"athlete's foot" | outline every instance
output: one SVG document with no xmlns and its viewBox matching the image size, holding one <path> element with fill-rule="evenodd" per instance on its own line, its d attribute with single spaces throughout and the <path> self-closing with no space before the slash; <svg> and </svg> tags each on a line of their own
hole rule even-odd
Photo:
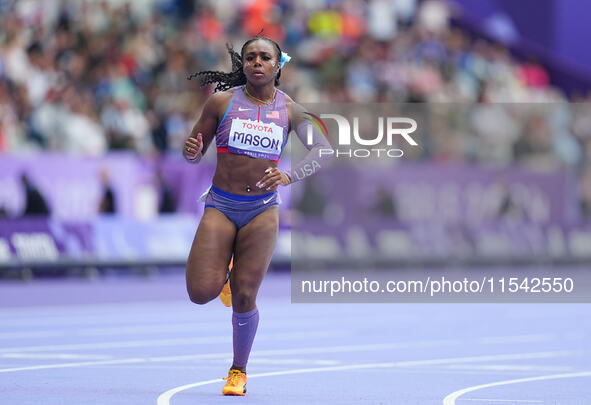
<svg viewBox="0 0 591 405">
<path fill-rule="evenodd" d="M 247 380 L 246 373 L 240 370 L 233 368 L 229 370 L 227 378 L 223 378 L 227 381 L 222 391 L 223 395 L 243 396 L 246 395 L 246 384 Z"/>
<path fill-rule="evenodd" d="M 223 304 L 227 307 L 231 307 L 232 305 L 232 299 L 230 285 L 230 273 L 233 266 L 233 258 L 232 258 L 227 271 L 227 279 L 222 290 L 219 295 L 219 297 Z"/>
</svg>

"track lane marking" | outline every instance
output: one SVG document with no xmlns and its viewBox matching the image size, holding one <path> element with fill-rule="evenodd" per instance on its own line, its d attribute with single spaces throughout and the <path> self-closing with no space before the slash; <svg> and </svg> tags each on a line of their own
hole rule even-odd
<svg viewBox="0 0 591 405">
<path fill-rule="evenodd" d="M 395 362 L 356 364 L 339 366 L 295 369 L 263 373 L 249 374 L 248 379 L 286 375 L 349 370 L 375 368 L 384 368 L 407 367 L 439 364 L 454 363 L 458 363 L 486 361 L 493 359 L 500 359 L 548 358 L 566 355 L 573 352 L 560 351 L 560 352 L 515 353 L 515 354 L 491 355 L 433 359 Z M 159 395 L 157 399 L 157 405 L 170 405 L 170 401 L 174 395 L 182 391 L 207 385 L 222 382 L 224 379 L 218 378 L 179 386 L 168 390 Z"/>
<path fill-rule="evenodd" d="M 443 401 L 443 405 L 455 405 L 457 399 L 464 394 L 487 388 L 495 387 L 499 386 L 532 382 L 568 378 L 591 377 L 591 371 L 585 371 L 583 372 L 571 373 L 548 375 L 500 381 L 496 382 L 469 387 L 456 391 L 446 396 Z"/>
</svg>

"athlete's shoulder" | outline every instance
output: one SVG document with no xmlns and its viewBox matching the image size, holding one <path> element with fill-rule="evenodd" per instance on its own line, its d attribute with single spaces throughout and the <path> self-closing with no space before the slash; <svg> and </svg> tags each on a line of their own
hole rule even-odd
<svg viewBox="0 0 591 405">
<path fill-rule="evenodd" d="M 232 98 L 234 89 L 230 89 L 224 91 L 216 92 L 212 94 L 206 99 L 204 109 L 207 113 L 220 115 L 227 109 Z"/>
<path fill-rule="evenodd" d="M 285 99 L 285 103 L 288 114 L 289 124 L 290 122 L 289 130 L 293 129 L 293 128 L 297 127 L 297 124 L 301 119 L 306 111 L 304 107 L 293 100 L 290 96 L 283 92 Z"/>
<path fill-rule="evenodd" d="M 279 91 L 284 95 L 286 106 L 290 107 L 291 105 L 295 104 L 295 101 L 286 93 L 280 90 L 277 91 Z"/>
<path fill-rule="evenodd" d="M 210 95 L 206 101 L 206 103 L 212 103 L 210 104 L 220 105 L 227 104 L 232 98 L 234 90 L 234 88 L 232 88 L 227 90 L 213 93 L 214 94 Z"/>
<path fill-rule="evenodd" d="M 304 107 L 299 104 L 292 99 L 289 95 L 284 92 L 281 92 L 284 94 L 286 107 L 290 112 L 295 113 L 300 113 L 305 111 Z"/>
</svg>

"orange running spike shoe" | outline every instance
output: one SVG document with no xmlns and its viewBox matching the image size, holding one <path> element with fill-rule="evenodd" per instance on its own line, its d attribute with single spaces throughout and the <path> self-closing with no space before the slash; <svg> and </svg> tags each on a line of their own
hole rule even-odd
<svg viewBox="0 0 591 405">
<path fill-rule="evenodd" d="M 219 295 L 219 297 L 223 304 L 227 307 L 231 307 L 232 305 L 232 299 L 230 285 L 230 273 L 233 266 L 233 257 L 230 262 L 229 267 L 227 271 L 227 279 L 222 290 Z"/>
<path fill-rule="evenodd" d="M 246 396 L 246 386 L 247 378 L 246 374 L 236 369 L 230 369 L 228 373 L 228 377 L 223 379 L 228 381 L 223 388 L 222 393 L 227 396 L 229 395 L 236 396 Z"/>
</svg>

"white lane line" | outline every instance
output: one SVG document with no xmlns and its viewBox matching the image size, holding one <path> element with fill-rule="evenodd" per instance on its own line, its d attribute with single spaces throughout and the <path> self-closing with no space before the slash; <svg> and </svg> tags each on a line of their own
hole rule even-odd
<svg viewBox="0 0 591 405">
<path fill-rule="evenodd" d="M 311 373 L 376 368 L 383 368 L 404 367 L 430 365 L 461 362 L 474 362 L 485 361 L 494 358 L 511 358 L 515 359 L 530 358 L 544 358 L 550 356 L 558 356 L 563 355 L 568 352 L 541 352 L 539 353 L 524 353 L 463 357 L 407 361 L 397 362 L 373 363 L 348 365 L 329 367 L 308 368 L 288 370 L 255 374 L 249 374 L 248 379 L 284 375 Z M 216 379 L 203 381 L 176 387 L 166 391 L 157 398 L 157 405 L 170 405 L 170 401 L 173 396 L 182 391 L 189 389 L 220 382 L 224 380 L 220 379 Z"/>
<path fill-rule="evenodd" d="M 325 347 L 324 346 L 316 347 L 309 347 L 293 349 L 279 349 L 259 350 L 253 353 L 253 355 L 276 356 L 285 356 L 307 354 L 349 353 L 350 352 L 364 352 L 414 348 L 441 347 L 449 345 L 452 341 L 416 341 L 412 342 L 406 342 L 379 344 L 355 345 L 345 345 Z M 149 359 L 155 361 L 168 362 L 192 360 L 226 358 L 229 353 L 210 353 L 210 354 L 163 356 Z"/>
<path fill-rule="evenodd" d="M 203 325 L 207 325 L 209 330 L 222 329 L 227 328 L 230 324 L 229 320 L 223 321 L 218 321 L 197 322 L 188 321 L 176 323 L 167 322 L 130 325 L 123 325 L 99 327 L 66 329 L 62 328 L 58 329 L 29 330 L 6 332 L 0 332 L 0 339 L 42 338 L 50 337 L 77 336 L 92 336 L 127 335 L 138 334 L 184 332 L 193 333 L 202 330 Z M 285 330 L 285 327 L 293 324 L 292 320 L 288 321 L 274 321 L 265 328 L 276 330 Z M 319 321 L 314 321 L 310 322 L 306 322 L 307 328 L 313 329 L 313 326 L 325 326 L 327 322 Z"/>
<path fill-rule="evenodd" d="M 130 361 L 133 363 L 142 362 L 171 362 L 210 359 L 225 359 L 232 355 L 228 352 L 222 352 L 220 353 L 214 353 L 191 355 L 150 357 L 146 358 L 139 358 L 112 360 L 98 364 L 95 362 L 89 362 L 71 363 L 48 365 L 30 366 L 4 369 L 0 369 L 0 373 L 5 372 L 28 371 L 32 370 L 58 368 L 71 367 L 81 367 L 99 365 L 111 365 L 124 364 Z M 335 353 L 384 350 L 386 348 L 393 348 L 426 347 L 426 342 L 416 342 L 414 343 L 399 343 L 387 344 L 365 345 L 349 345 L 325 347 L 312 347 L 295 349 L 262 350 L 251 353 L 253 357 L 258 356 L 269 356 L 276 355 L 285 356 L 303 354 L 330 353 Z M 436 346 L 431 343 L 431 347 Z"/>
<path fill-rule="evenodd" d="M 114 360 L 113 356 L 93 355 L 54 354 L 20 353 L 10 353 L 1 355 L 0 358 L 17 359 L 28 359 L 45 360 L 49 359 L 64 360 Z M 305 358 L 276 358 L 254 357 L 249 359 L 249 364 L 303 364 L 323 366 L 336 365 L 341 363 L 341 361 L 333 360 L 325 360 Z M 219 353 L 219 356 L 214 357 L 208 356 L 209 359 L 217 361 L 221 358 L 227 361 L 232 361 L 231 353 Z M 147 358 L 146 361 L 153 362 L 161 362 L 170 361 L 167 359 L 151 358 Z M 200 360 L 206 360 L 202 355 Z"/>
<path fill-rule="evenodd" d="M 340 361 L 332 360 L 309 359 L 301 358 L 296 359 L 284 358 L 275 359 L 271 358 L 254 357 L 251 359 L 249 359 L 249 364 L 266 364 L 281 365 L 285 364 L 294 365 L 303 365 L 326 366 L 335 366 L 343 362 Z M 232 359 L 228 357 L 228 361 L 232 361 Z"/>
<path fill-rule="evenodd" d="M 224 329 L 230 324 L 229 320 L 220 321 L 226 314 L 222 314 L 214 319 L 201 319 L 197 322 L 189 317 L 183 321 L 172 323 L 172 320 L 162 320 L 162 322 L 148 322 L 141 324 L 137 323 L 138 319 L 133 319 L 135 323 L 121 319 L 122 324 L 112 324 L 101 326 L 96 326 L 96 315 L 88 314 L 80 321 L 87 321 L 70 325 L 65 324 L 58 328 L 48 329 L 29 329 L 6 332 L 0 332 L 0 339 L 11 339 L 45 337 L 56 337 L 77 335 L 86 336 L 92 336 L 117 335 L 139 333 L 158 333 L 164 331 L 184 331 L 191 332 L 206 325 L 209 330 L 220 328 Z M 265 316 L 266 328 L 281 329 L 305 319 L 307 326 L 326 326 L 326 320 L 320 319 L 313 319 L 309 320 L 303 317 L 298 317 L 288 319 Z M 366 315 L 346 317 L 349 321 L 366 320 Z M 94 327 L 79 327 L 89 323 L 88 318 L 92 318 Z M 9 325 L 0 320 L 5 330 Z M 42 326 L 35 323 L 35 327 Z"/>
<path fill-rule="evenodd" d="M 201 332 L 204 324 L 206 324 L 209 330 L 226 328 L 229 324 L 228 320 L 224 322 L 190 323 L 186 322 L 178 323 L 169 323 L 123 326 L 125 325 L 96 328 L 71 329 L 41 330 L 19 331 L 0 333 L 0 339 L 24 339 L 31 338 L 66 337 L 111 336 L 141 334 L 175 333 L 182 332 L 192 333 Z M 281 326 L 272 325 L 274 329 L 281 329 Z"/>
<path fill-rule="evenodd" d="M 431 365 L 457 363 L 461 363 L 482 362 L 500 360 L 514 360 L 531 359 L 552 358 L 568 356 L 576 353 L 577 352 L 565 351 L 557 351 L 553 352 L 540 352 L 526 353 L 504 354 L 472 356 L 431 360 L 407 361 L 394 363 L 398 366 Z"/>
<path fill-rule="evenodd" d="M 193 337 L 169 339 L 136 340 L 130 341 L 99 342 L 75 344 L 53 345 L 32 346 L 12 347 L 0 349 L 0 353 L 23 352 L 85 350 L 109 349 L 118 348 L 158 347 L 171 346 L 206 344 L 232 342 L 232 337 L 230 333 L 225 335 L 201 337 Z M 274 340 L 319 339 L 324 338 L 328 338 L 337 336 L 341 337 L 347 332 L 341 331 L 305 331 L 299 332 L 264 334 L 257 335 L 257 341 Z"/>
<path fill-rule="evenodd" d="M 182 323 L 135 325 L 131 326 L 118 326 L 95 328 L 74 329 L 66 330 L 64 328 L 53 330 L 43 330 L 17 331 L 0 333 L 0 339 L 14 339 L 39 338 L 73 336 L 99 336 L 120 335 L 143 334 L 154 333 L 193 332 L 199 331 L 203 324 L 200 324 L 183 322 Z M 228 322 L 219 322 L 215 323 L 207 323 L 209 329 L 220 328 L 228 325 Z"/>
<path fill-rule="evenodd" d="M 455 405 L 458 398 L 464 394 L 475 391 L 487 388 L 506 385 L 525 383 L 529 382 L 559 379 L 572 378 L 587 377 L 591 376 L 591 371 L 587 371 L 583 372 L 549 375 L 501 381 L 469 387 L 456 391 L 446 396 L 443 401 L 443 405 Z"/>
<path fill-rule="evenodd" d="M 394 344 L 377 344 L 375 345 L 348 345 L 332 347 L 313 347 L 297 349 L 262 350 L 253 352 L 252 356 L 269 356 L 273 355 L 288 356 L 302 354 L 311 354 L 320 353 L 324 354 L 331 353 L 365 352 L 368 351 L 382 351 L 385 347 L 408 348 L 410 345 L 403 346 Z M 470 357 L 460 357 L 452 358 L 453 362 L 448 359 L 442 359 L 441 364 L 478 362 L 496 360 L 511 360 L 534 359 L 564 357 L 576 354 L 578 352 L 564 351 L 558 351 L 554 352 L 539 352 L 496 355 L 489 355 Z M 209 354 L 152 357 L 147 359 L 151 361 L 168 362 L 207 359 L 226 358 L 229 353 L 213 353 Z M 400 366 L 410 366 L 421 365 L 422 360 L 416 361 L 397 362 L 396 364 Z M 425 364 L 432 365 L 437 364 L 435 360 L 430 360 Z M 422 347 L 420 344 L 416 347 Z"/>
<path fill-rule="evenodd" d="M 83 355 L 60 353 L 52 353 L 48 354 L 42 353 L 6 353 L 4 354 L 0 354 L 0 358 L 23 359 L 48 359 L 71 360 L 103 360 L 112 359 L 114 356 L 104 355 Z"/>
<path fill-rule="evenodd" d="M 120 304 L 107 311 L 90 310 L 86 306 L 80 307 L 65 306 L 58 311 L 46 314 L 36 313 L 18 315 L 13 313 L 11 317 L 0 317 L 0 323 L 7 327 L 38 327 L 42 326 L 53 327 L 57 326 L 64 327 L 76 327 L 88 325 L 95 326 L 99 323 L 103 323 L 107 327 L 119 324 L 126 325 L 131 323 L 144 322 L 148 323 L 157 322 L 164 324 L 168 322 L 181 322 L 194 323 L 196 311 L 194 303 L 188 306 L 183 302 L 179 303 L 184 305 L 158 306 L 145 306 L 141 305 L 131 308 L 127 305 Z M 198 322 L 204 324 L 208 324 L 212 322 L 217 322 L 227 316 L 231 316 L 231 312 L 219 303 L 220 307 L 211 308 L 211 312 L 199 317 Z M 298 321 L 318 320 L 318 323 L 323 323 L 323 318 L 310 318 L 309 312 L 295 311 L 289 318 L 290 323 Z M 274 311 L 265 310 L 264 313 L 266 322 L 288 322 L 285 317 Z M 416 318 L 405 314 L 390 314 L 388 319 L 399 322 L 411 322 Z M 366 313 L 352 312 L 348 319 L 357 319 L 368 320 Z M 326 319 L 332 320 L 331 313 L 327 313 Z M 274 306 L 274 302 L 267 302 L 266 305 Z"/>
<path fill-rule="evenodd" d="M 136 309 L 144 312 L 146 307 L 152 307 L 159 309 L 174 307 L 194 308 L 194 304 L 190 303 L 187 299 L 155 301 L 127 302 L 110 302 L 90 304 L 77 304 L 73 308 L 71 304 L 61 305 L 51 305 L 18 307 L 0 308 L 0 317 L 11 317 L 34 316 L 44 317 L 45 316 L 64 316 L 54 314 L 62 314 L 67 311 L 72 312 L 90 311 L 103 312 L 114 310 L 115 312 L 119 312 L 123 306 L 128 311 Z M 3 290 L 0 287 L 0 292 Z"/>
<path fill-rule="evenodd" d="M 530 400 L 508 399 L 497 399 L 477 398 L 461 398 L 460 400 L 465 401 L 469 401 L 490 402 L 501 402 L 522 403 L 542 403 L 546 401 L 538 400 Z"/>
<path fill-rule="evenodd" d="M 497 336 L 481 337 L 477 339 L 477 343 L 486 344 L 495 344 L 518 343 L 545 342 L 551 341 L 556 339 L 558 335 L 550 334 L 531 334 L 527 335 L 503 336 Z"/>
<path fill-rule="evenodd" d="M 0 339 L 17 339 L 38 338 L 42 338 L 61 337 L 69 335 L 66 331 L 60 330 L 62 331 L 36 331 L 14 332 L 8 332 L 0 333 Z"/>
<path fill-rule="evenodd" d="M 446 367 L 450 369 L 475 370 L 506 371 L 518 371 L 529 372 L 534 371 L 538 373 L 542 371 L 555 372 L 563 372 L 561 373 L 572 371 L 573 369 L 572 367 L 564 366 L 542 366 L 534 364 L 529 365 L 523 364 L 519 365 L 501 364 L 489 364 L 485 365 L 450 365 Z"/>
<path fill-rule="evenodd" d="M 127 358 L 129 359 L 111 360 L 89 362 L 67 363 L 53 364 L 45 365 L 41 365 L 22 367 L 9 368 L 5 369 L 0 369 L 0 373 L 5 373 L 23 371 L 28 371 L 50 369 L 69 368 L 84 367 L 88 366 L 105 365 L 123 364 L 138 363 L 145 362 L 147 359 L 137 358 Z"/>
<path fill-rule="evenodd" d="M 350 370 L 367 368 L 386 367 L 394 363 L 370 363 L 368 364 L 361 364 L 329 367 L 307 368 L 254 374 L 249 374 L 247 379 L 275 376 L 297 374 Z M 222 382 L 223 378 L 218 378 L 185 385 L 173 388 L 161 394 L 157 399 L 157 405 L 170 405 L 170 401 L 173 396 L 182 391 L 189 389 L 211 384 Z"/>
<path fill-rule="evenodd" d="M 158 359 L 142 358 L 129 358 L 127 359 L 109 360 L 99 361 L 79 362 L 42 365 L 9 368 L 5 369 L 0 369 L 0 373 L 6 373 L 24 371 L 29 371 L 53 369 L 86 367 L 93 366 L 114 365 L 133 364 L 154 362 L 158 362 Z M 274 362 L 269 359 L 260 359 L 260 361 L 253 359 L 255 363 L 259 362 L 265 364 L 265 363 L 274 364 L 297 364 L 302 362 L 296 360 L 283 362 L 277 361 Z M 331 364 L 331 361 L 314 361 L 320 365 Z M 231 360 L 229 353 L 225 353 L 224 356 Z"/>
<path fill-rule="evenodd" d="M 142 362 L 168 362 L 220 358 L 224 359 L 229 356 L 228 352 L 216 353 L 194 355 L 172 356 L 166 356 L 112 360 L 97 362 L 65 363 L 49 365 L 30 366 L 4 369 L 0 369 L 0 373 L 56 368 L 75 367 L 81 367 L 97 365 L 111 365 Z M 431 360 L 405 361 L 390 364 L 394 364 L 398 367 L 403 367 L 457 363 L 478 362 L 496 360 L 511 360 L 541 358 L 551 358 L 568 356 L 578 353 L 569 351 L 556 351 L 554 352 L 542 352 L 464 357 L 451 358 Z M 410 344 L 377 344 L 373 345 L 350 345 L 326 347 L 314 347 L 295 349 L 265 350 L 253 352 L 252 356 L 271 355 L 288 355 L 322 353 L 336 353 L 381 350 L 387 346 L 398 348 L 407 348 L 411 346 Z M 416 347 L 423 346 L 419 343 Z"/>
</svg>

